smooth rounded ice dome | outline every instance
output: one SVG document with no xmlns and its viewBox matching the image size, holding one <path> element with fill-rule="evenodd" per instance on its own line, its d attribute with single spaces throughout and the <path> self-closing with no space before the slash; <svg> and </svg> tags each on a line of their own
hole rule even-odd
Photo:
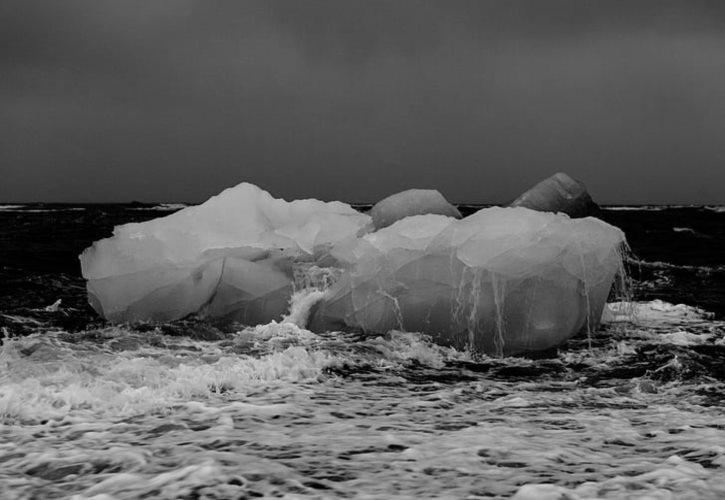
<svg viewBox="0 0 725 500">
<path fill-rule="evenodd" d="M 431 189 L 410 189 L 392 195 L 385 198 L 374 205 L 370 212 L 375 230 L 384 228 L 406 217 L 427 214 L 437 214 L 461 219 L 461 215 L 457 208 L 450 204 L 439 191 Z"/>
<path fill-rule="evenodd" d="M 540 182 L 525 192 L 509 205 L 513 207 L 523 207 L 538 211 L 553 212 L 562 212 L 573 218 L 580 218 L 590 216 L 596 216 L 600 210 L 598 206 L 592 199 L 583 183 L 570 177 L 565 173 L 559 172 Z"/>
</svg>

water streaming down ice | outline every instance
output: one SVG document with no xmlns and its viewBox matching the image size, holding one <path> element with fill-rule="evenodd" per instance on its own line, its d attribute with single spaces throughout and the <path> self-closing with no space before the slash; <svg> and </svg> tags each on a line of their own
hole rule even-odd
<svg viewBox="0 0 725 500">
<path fill-rule="evenodd" d="M 0 205 L 0 211 L 13 211 L 24 208 L 26 206 L 22 205 Z"/>
<path fill-rule="evenodd" d="M 171 320 L 193 313 L 255 325 L 281 320 L 301 275 L 319 269 L 329 269 L 327 286 L 334 284 L 327 294 L 317 293 L 310 301 L 319 303 L 310 320 L 314 331 L 349 329 L 381 334 L 394 329 L 428 333 L 438 342 L 500 355 L 551 348 L 597 321 L 620 263 L 619 247 L 624 241 L 623 232 L 595 218 L 569 219 L 566 215 L 536 212 L 525 208 L 488 208 L 459 221 L 451 217 L 433 214 L 403 217 L 411 210 L 448 203 L 438 194 L 431 203 L 428 191 L 409 191 L 393 197 L 392 209 L 381 201 L 382 211 L 404 218 L 373 233 L 369 217 L 342 203 L 307 200 L 285 202 L 250 184 L 240 184 L 202 204 L 153 221 L 116 227 L 113 237 L 95 243 L 81 255 L 83 273 L 88 281 L 89 298 L 96 310 L 112 321 Z M 413 199 L 422 192 L 419 204 Z"/>
<path fill-rule="evenodd" d="M 81 255 L 82 272 L 88 283 L 89 298 L 94 308 L 107 319 L 120 322 L 142 320 L 174 320 L 196 312 L 255 325 L 279 318 L 285 313 L 293 287 L 293 262 L 313 260 L 331 244 L 356 236 L 369 225 L 371 219 L 343 203 L 312 200 L 283 201 L 250 184 L 243 183 L 210 199 L 202 205 L 186 208 L 168 216 L 142 223 L 134 223 L 116 227 L 113 237 L 98 241 Z"/>
<path fill-rule="evenodd" d="M 313 331 L 349 327 L 380 333 L 395 329 L 428 333 L 439 342 L 461 348 L 471 346 L 481 351 L 498 355 L 546 349 L 557 345 L 584 328 L 597 324 L 616 273 L 621 269 L 621 247 L 625 238 L 621 231 L 595 218 L 571 219 L 565 216 L 519 208 L 496 208 L 482 210 L 460 221 L 437 215 L 425 215 L 405 218 L 386 228 L 334 248 L 333 255 L 350 267 L 322 301 L 311 324 Z"/>
</svg>

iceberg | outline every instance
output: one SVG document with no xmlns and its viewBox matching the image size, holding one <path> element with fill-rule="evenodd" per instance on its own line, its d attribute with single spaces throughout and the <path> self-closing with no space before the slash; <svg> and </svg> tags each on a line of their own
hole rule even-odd
<svg viewBox="0 0 725 500">
<path fill-rule="evenodd" d="M 347 204 L 309 199 L 289 202 L 275 198 L 253 184 L 244 183 L 226 190 L 201 205 L 188 207 L 170 215 L 141 223 L 132 223 L 116 227 L 113 236 L 96 242 L 80 255 L 82 274 L 86 279 L 90 304 L 102 316 L 117 323 L 146 320 L 163 321 L 178 319 L 193 313 L 252 324 L 265 323 L 282 316 L 287 310 L 293 287 L 295 264 L 323 259 L 334 245 L 368 231 L 371 225 L 369 216 L 359 213 Z"/>
<path fill-rule="evenodd" d="M 333 286 L 315 311 L 310 326 L 313 331 L 332 329 L 356 329 L 368 333 L 382 333 L 395 329 L 429 334 L 437 342 L 462 348 L 471 347 L 489 354 L 506 355 L 544 350 L 558 345 L 583 329 L 597 325 L 616 274 L 621 268 L 620 246 L 626 241 L 622 231 L 596 218 L 570 219 L 567 215 L 539 212 L 524 208 L 493 208 L 482 210 L 460 221 L 439 214 L 408 217 L 374 233 L 367 234 L 350 245 L 339 245 L 332 253 L 350 267 Z"/>
<path fill-rule="evenodd" d="M 382 335 L 394 329 L 427 333 L 438 343 L 500 355 L 543 350 L 560 344 L 583 329 L 596 327 L 615 276 L 622 269 L 621 247 L 626 242 L 622 231 L 594 217 L 574 219 L 563 213 L 540 212 L 523 207 L 492 207 L 463 218 L 437 191 L 409 190 L 382 201 L 371 215 L 359 213 L 347 204 L 309 199 L 286 202 L 249 183 L 242 183 L 202 203 L 154 220 L 115 227 L 113 236 L 96 242 L 80 256 L 90 303 L 99 314 L 112 322 L 169 321 L 192 314 L 253 325 L 279 321 L 293 316 L 314 332 L 342 330 Z M 287 314 L 294 294 L 309 285 L 317 288 L 303 311 Z"/>
</svg>

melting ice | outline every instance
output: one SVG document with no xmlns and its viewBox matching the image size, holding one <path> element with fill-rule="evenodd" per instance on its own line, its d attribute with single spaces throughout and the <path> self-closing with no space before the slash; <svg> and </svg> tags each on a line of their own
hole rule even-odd
<svg viewBox="0 0 725 500">
<path fill-rule="evenodd" d="M 326 268 L 339 277 L 325 294 L 318 295 L 310 322 L 314 331 L 349 330 L 381 335 L 393 329 L 426 333 L 442 344 L 500 354 L 545 350 L 596 324 L 622 259 L 619 252 L 624 233 L 596 218 L 570 219 L 567 215 L 537 212 L 523 207 L 485 209 L 464 219 L 435 191 L 413 190 L 388 198 L 372 209 L 373 219 L 343 203 L 312 200 L 283 201 L 255 186 L 245 183 L 227 190 L 199 206 L 186 208 L 164 218 L 117 227 L 113 237 L 95 243 L 80 256 L 92 306 L 103 316 L 114 321 L 173 320 L 193 313 L 253 325 L 281 320 L 299 283 L 299 270 Z"/>
</svg>

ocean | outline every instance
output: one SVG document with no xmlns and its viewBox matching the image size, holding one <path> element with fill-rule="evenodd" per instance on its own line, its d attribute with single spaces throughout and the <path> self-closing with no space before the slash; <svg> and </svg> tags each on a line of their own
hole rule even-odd
<svg viewBox="0 0 725 500">
<path fill-rule="evenodd" d="M 260 326 L 224 325 L 193 318 L 158 324 L 112 325 L 99 318 L 88 304 L 77 255 L 95 240 L 108 236 L 115 225 L 167 215 L 184 205 L 135 203 L 123 205 L 24 204 L 0 206 L 0 499 L 96 498 L 101 499 L 353 498 L 684 499 L 725 498 L 725 206 L 605 206 L 601 218 L 625 230 L 632 252 L 627 258 L 628 294 L 612 297 L 600 329 L 574 338 L 547 356 L 495 358 L 439 346 L 418 333 L 395 331 L 378 337 L 339 332 L 316 334 L 284 320 Z M 479 209 L 480 205 L 459 205 L 465 216 Z"/>
</svg>

